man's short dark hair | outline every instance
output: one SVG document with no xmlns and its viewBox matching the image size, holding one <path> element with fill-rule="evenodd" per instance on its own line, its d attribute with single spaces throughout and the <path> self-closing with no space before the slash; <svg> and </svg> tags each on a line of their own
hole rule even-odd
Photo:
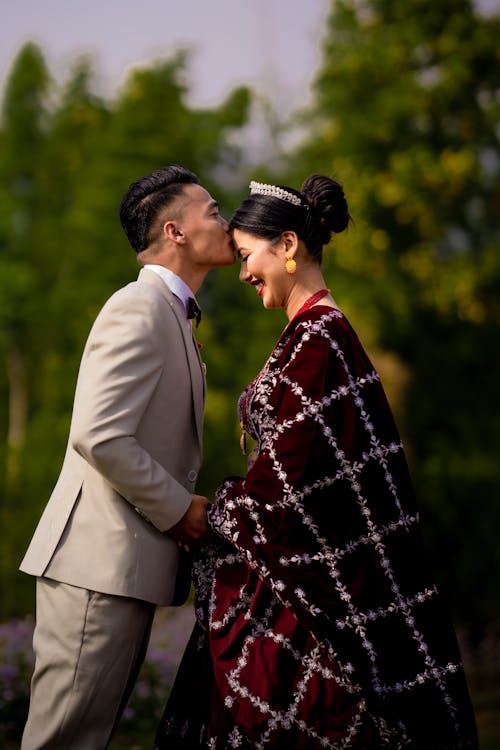
<svg viewBox="0 0 500 750">
<path fill-rule="evenodd" d="M 120 204 L 120 220 L 131 247 L 138 253 L 146 249 L 150 244 L 152 240 L 150 233 L 155 220 L 161 210 L 169 205 L 172 200 L 181 193 L 184 184 L 199 184 L 199 179 L 196 174 L 178 165 L 173 164 L 159 169 L 152 173 L 137 180 L 130 185 Z"/>
</svg>

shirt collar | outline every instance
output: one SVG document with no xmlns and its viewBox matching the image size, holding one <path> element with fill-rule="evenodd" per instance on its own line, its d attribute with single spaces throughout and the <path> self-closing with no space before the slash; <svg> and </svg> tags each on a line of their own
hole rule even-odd
<svg viewBox="0 0 500 750">
<path fill-rule="evenodd" d="M 157 274 L 164 282 L 171 292 L 177 296 L 183 303 L 186 309 L 189 298 L 196 298 L 189 286 L 177 275 L 163 266 L 156 264 L 145 264 L 144 268 Z"/>
</svg>

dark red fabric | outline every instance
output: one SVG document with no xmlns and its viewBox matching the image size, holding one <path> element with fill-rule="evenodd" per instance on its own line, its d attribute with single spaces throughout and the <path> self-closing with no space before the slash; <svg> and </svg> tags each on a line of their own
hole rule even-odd
<svg viewBox="0 0 500 750">
<path fill-rule="evenodd" d="M 297 748 L 413 748 L 420 750 L 477 748 L 477 734 L 454 631 L 425 564 L 418 523 L 418 512 L 402 444 L 377 373 L 343 314 L 318 305 L 297 317 L 287 328 L 265 366 L 240 400 L 240 413 L 246 429 L 257 442 L 257 456 L 245 478 L 228 478 L 220 487 L 208 518 L 221 543 L 205 549 L 193 563 L 198 623 L 187 650 L 156 739 L 156 748 Z M 190 691 L 195 681 L 196 698 Z"/>
</svg>

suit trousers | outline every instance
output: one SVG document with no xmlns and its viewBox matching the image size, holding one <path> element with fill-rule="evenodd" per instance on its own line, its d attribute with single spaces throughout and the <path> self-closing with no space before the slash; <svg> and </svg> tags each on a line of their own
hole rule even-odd
<svg viewBox="0 0 500 750">
<path fill-rule="evenodd" d="M 155 610 L 154 604 L 136 599 L 103 594 L 44 578 L 37 578 L 37 618 L 33 641 L 36 660 L 31 686 L 30 708 L 21 746 L 21 750 L 102 750 L 107 747 L 125 707 L 145 657 Z"/>
</svg>

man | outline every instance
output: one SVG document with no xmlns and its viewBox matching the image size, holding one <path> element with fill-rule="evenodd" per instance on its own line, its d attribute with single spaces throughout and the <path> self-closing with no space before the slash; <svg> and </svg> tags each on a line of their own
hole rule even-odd
<svg viewBox="0 0 500 750">
<path fill-rule="evenodd" d="M 22 750 L 70 748 L 74 750 L 101 750 L 107 746 L 128 699 L 146 652 L 155 606 L 183 602 L 188 593 L 188 576 L 178 568 L 180 547 L 194 543 L 206 534 L 206 498 L 194 493 L 202 455 L 202 427 L 205 385 L 201 361 L 189 318 L 197 308 L 194 297 L 209 269 L 233 263 L 234 257 L 227 222 L 220 216 L 216 203 L 191 172 L 173 164 L 132 183 L 119 208 L 122 225 L 142 267 L 137 280 L 118 291 L 107 301 L 94 323 L 83 354 L 76 390 L 68 446 L 61 474 L 20 568 L 37 577 L 37 621 L 34 637 L 36 661 L 32 682 L 30 709 L 22 744 Z"/>
</svg>

